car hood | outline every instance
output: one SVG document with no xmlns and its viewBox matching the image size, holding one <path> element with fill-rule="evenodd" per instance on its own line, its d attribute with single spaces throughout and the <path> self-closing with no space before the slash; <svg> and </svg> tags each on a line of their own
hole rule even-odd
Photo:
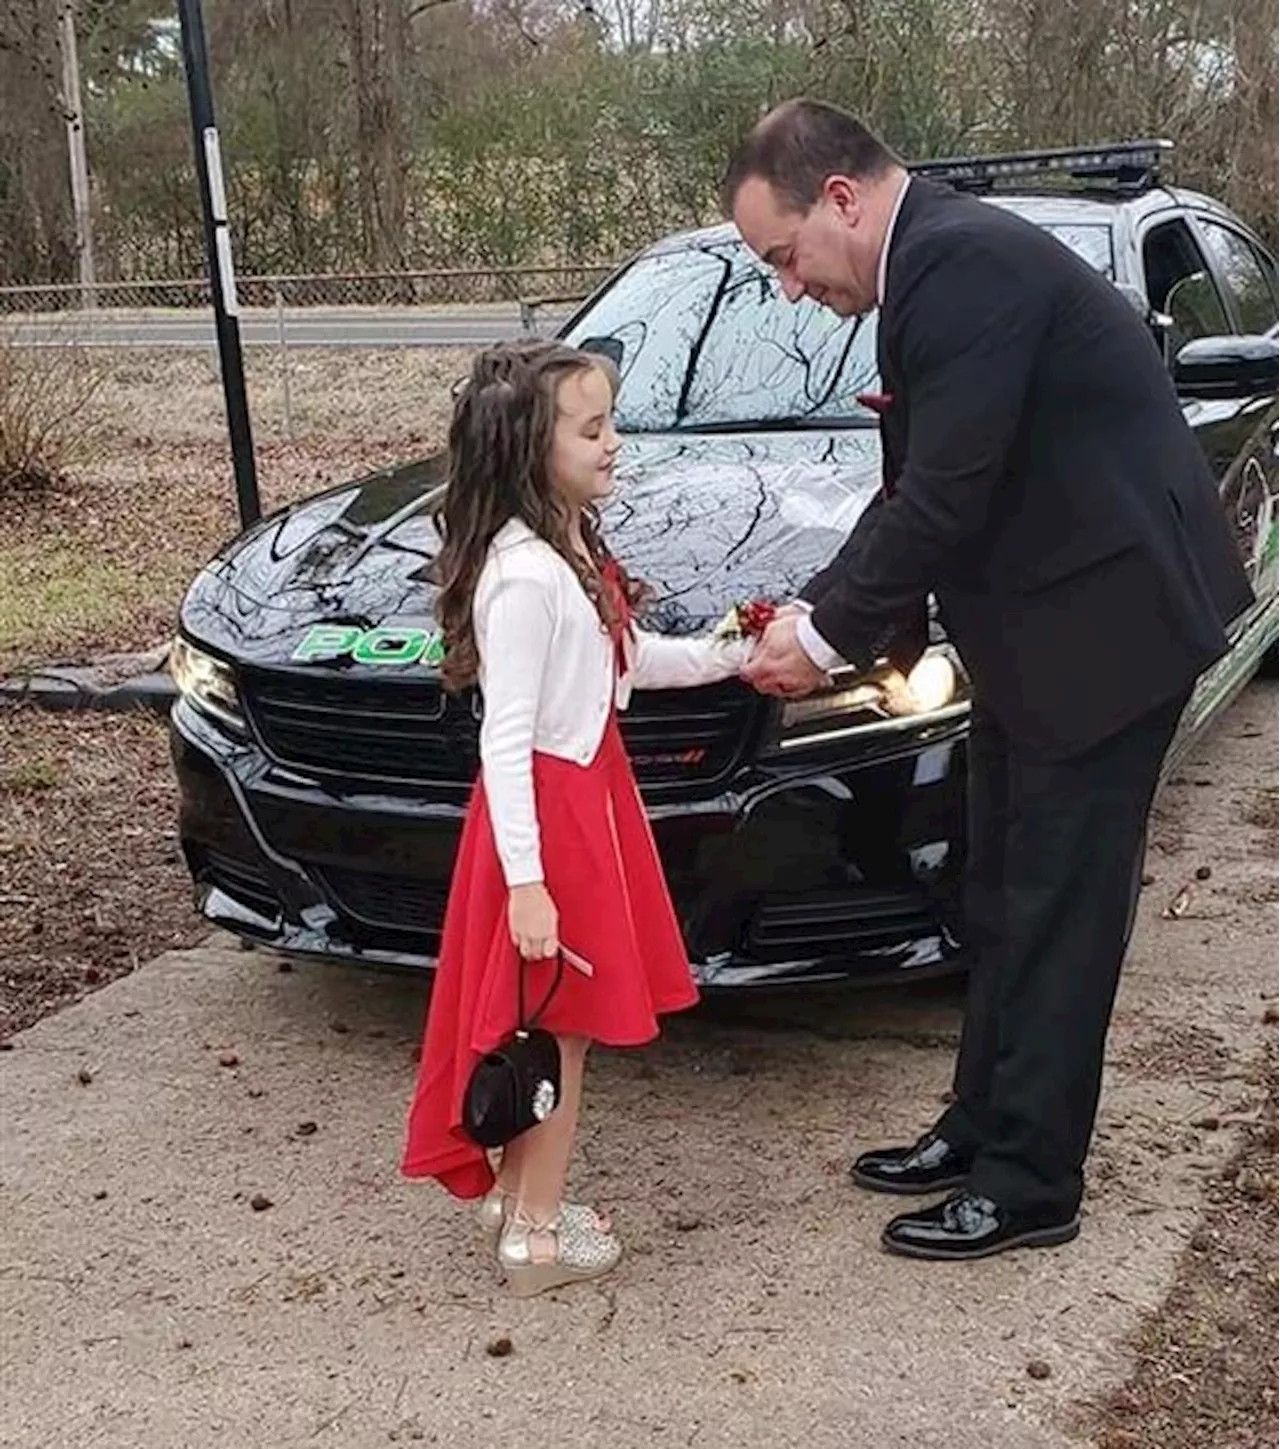
<svg viewBox="0 0 1280 1449">
<path fill-rule="evenodd" d="M 628 437 L 620 458 L 617 491 L 605 510 L 605 528 L 611 547 L 631 572 L 653 586 L 656 601 L 646 614 L 647 626 L 672 634 L 703 629 L 735 601 L 756 597 L 788 599 L 834 554 L 880 485 L 880 447 L 874 429 L 832 432 Z M 440 455 L 378 473 L 291 506 L 257 525 L 225 548 L 198 577 L 182 608 L 183 629 L 193 638 L 235 659 L 265 666 L 285 664 L 312 624 L 432 629 L 434 592 L 427 573 L 440 541 L 430 519 L 430 502 L 444 480 Z"/>
</svg>

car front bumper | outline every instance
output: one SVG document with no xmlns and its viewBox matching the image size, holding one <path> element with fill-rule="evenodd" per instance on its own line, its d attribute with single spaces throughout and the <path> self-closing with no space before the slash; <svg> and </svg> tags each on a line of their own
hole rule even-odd
<svg viewBox="0 0 1280 1449">
<path fill-rule="evenodd" d="M 961 717 L 870 747 L 859 742 L 822 761 L 751 763 L 715 792 L 648 809 L 697 980 L 707 988 L 781 985 L 849 979 L 876 983 L 959 966 L 958 889 L 963 853 L 966 720 Z M 253 737 L 236 737 L 181 699 L 171 716 L 172 751 L 181 793 L 180 837 L 203 915 L 244 938 L 290 953 L 343 958 L 371 966 L 432 967 L 465 804 L 456 795 L 419 786 L 370 791 L 318 781 L 274 764 Z"/>
</svg>

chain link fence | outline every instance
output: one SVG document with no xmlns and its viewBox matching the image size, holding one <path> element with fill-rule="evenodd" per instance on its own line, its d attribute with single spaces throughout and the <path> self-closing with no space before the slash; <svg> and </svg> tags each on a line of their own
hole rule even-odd
<svg viewBox="0 0 1280 1449">
<path fill-rule="evenodd" d="M 291 274 L 236 277 L 236 292 L 243 308 L 365 307 L 370 308 L 533 303 L 579 297 L 589 292 L 613 270 L 611 262 L 553 266 L 455 269 L 315 275 Z M 198 309 L 212 306 L 208 278 L 98 283 L 91 287 L 75 284 L 0 287 L 0 314 L 23 316 L 91 310 Z"/>
<path fill-rule="evenodd" d="M 402 446 L 408 454 L 440 441 L 455 383 L 477 347 L 522 334 L 550 335 L 615 268 L 609 263 L 550 266 L 247 276 L 236 279 L 245 376 L 256 436 L 261 443 L 360 440 L 393 456 Z M 21 401 L 4 379 L 39 380 L 44 391 L 56 391 L 72 378 L 94 379 L 95 413 L 120 437 L 132 431 L 163 447 L 218 441 L 226 434 L 210 285 L 204 278 L 0 288 L 0 436 L 7 413 Z"/>
</svg>

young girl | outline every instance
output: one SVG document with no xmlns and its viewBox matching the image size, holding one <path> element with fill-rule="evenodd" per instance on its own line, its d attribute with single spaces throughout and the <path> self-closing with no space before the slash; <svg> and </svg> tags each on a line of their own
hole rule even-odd
<svg viewBox="0 0 1280 1449">
<path fill-rule="evenodd" d="M 497 1237 L 497 1258 L 512 1291 L 521 1296 L 608 1273 L 622 1250 L 606 1219 L 562 1196 L 578 1119 L 584 1061 L 590 1042 L 632 1047 L 654 1039 L 660 1015 L 690 1007 L 697 998 L 679 928 L 615 717 L 634 689 L 693 686 L 735 676 L 751 651 L 746 641 L 659 638 L 635 628 L 630 612 L 639 592 L 601 541 L 595 505 L 610 493 L 620 440 L 611 420 L 616 378 L 607 360 L 552 341 L 494 345 L 479 355 L 454 411 L 438 573 L 446 687 L 457 690 L 477 681 L 485 704 L 480 739 L 481 775 L 465 822 L 451 887 L 403 1164 L 406 1176 L 433 1176 L 460 1198 L 482 1198 L 480 1224 Z M 556 1034 L 562 1057 L 562 1100 L 548 1118 L 507 1145 L 497 1170 L 460 1128 L 462 1098 L 475 1062 L 515 1029 L 517 970 L 531 1011 L 548 993 L 561 949 L 567 963 L 538 1025 Z"/>
</svg>

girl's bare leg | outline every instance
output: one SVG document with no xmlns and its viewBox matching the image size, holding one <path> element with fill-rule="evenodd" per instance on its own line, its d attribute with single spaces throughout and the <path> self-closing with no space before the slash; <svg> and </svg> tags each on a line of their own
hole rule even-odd
<svg viewBox="0 0 1280 1449">
<path fill-rule="evenodd" d="M 504 1189 L 515 1192 L 517 1213 L 527 1222 L 541 1225 L 550 1222 L 560 1209 L 578 1124 L 585 1059 L 590 1040 L 582 1037 L 560 1037 L 561 1065 L 561 1099 L 551 1116 L 516 1139 L 504 1154 L 500 1179 Z M 514 1163 L 507 1156 L 515 1149 Z"/>
<path fill-rule="evenodd" d="M 571 1209 L 562 1203 L 578 1122 L 587 1039 L 561 1037 L 561 1099 L 553 1115 L 523 1135 L 518 1159 L 520 1169 L 516 1203 L 499 1240 L 498 1257 L 511 1292 L 522 1298 L 564 1284 L 597 1278 L 613 1270 L 622 1254 L 621 1245 L 588 1209 Z"/>
<path fill-rule="evenodd" d="M 505 1196 L 514 1199 L 518 1193 L 524 1153 L 524 1143 L 528 1134 L 524 1134 L 506 1145 L 502 1150 L 499 1166 L 496 1175 L 496 1184 Z"/>
<path fill-rule="evenodd" d="M 496 1172 L 496 1191 L 500 1194 L 503 1204 L 502 1221 L 512 1212 L 517 1202 L 530 1133 L 526 1133 L 509 1143 L 501 1153 Z M 604 1232 L 611 1231 L 611 1223 L 608 1215 L 581 1205 L 568 1205 L 580 1219 L 584 1213 Z M 579 1095 L 582 1086 L 579 1080 Z"/>
</svg>

